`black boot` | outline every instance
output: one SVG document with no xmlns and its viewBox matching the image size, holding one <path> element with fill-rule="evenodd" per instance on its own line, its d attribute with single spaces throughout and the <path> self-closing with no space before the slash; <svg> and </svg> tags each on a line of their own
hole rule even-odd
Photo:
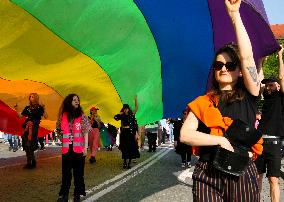
<svg viewBox="0 0 284 202">
<path fill-rule="evenodd" d="M 32 169 L 32 168 L 31 164 L 27 164 L 22 168 L 25 169 Z"/>
<path fill-rule="evenodd" d="M 131 168 L 130 163 L 131 165 L 131 160 L 130 158 L 127 165 L 127 169 L 130 169 Z"/>
<path fill-rule="evenodd" d="M 80 195 L 74 195 L 74 197 L 73 201 L 76 202 L 80 202 Z"/>
<path fill-rule="evenodd" d="M 32 169 L 32 161 L 28 160 L 27 159 L 27 164 L 22 168 L 24 169 Z"/>
<path fill-rule="evenodd" d="M 68 195 L 62 195 L 58 197 L 57 202 L 68 202 Z"/>
<path fill-rule="evenodd" d="M 126 169 L 127 168 L 127 164 L 126 159 L 124 159 L 123 168 L 124 169 Z"/>
<path fill-rule="evenodd" d="M 34 158 L 31 162 L 31 168 L 36 168 L 36 160 Z"/>
<path fill-rule="evenodd" d="M 89 161 L 91 164 L 96 162 L 96 160 L 95 156 L 91 156 L 91 159 L 90 157 Z"/>
</svg>

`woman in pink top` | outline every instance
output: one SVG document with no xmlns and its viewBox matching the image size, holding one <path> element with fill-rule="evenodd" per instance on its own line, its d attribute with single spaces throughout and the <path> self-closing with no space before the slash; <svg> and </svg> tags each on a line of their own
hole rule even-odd
<svg viewBox="0 0 284 202">
<path fill-rule="evenodd" d="M 73 94 L 69 94 L 64 100 L 61 106 L 59 114 L 59 118 L 57 124 L 57 131 L 60 131 L 62 138 L 62 183 L 59 195 L 58 201 L 67 202 L 71 183 L 72 175 L 72 170 L 73 168 L 74 184 L 74 202 L 80 201 L 80 195 L 86 195 L 85 190 L 84 177 L 84 173 L 85 157 L 87 153 L 88 141 L 88 133 L 91 128 L 90 124 L 87 118 L 84 114 L 80 105 L 79 95 Z"/>
</svg>

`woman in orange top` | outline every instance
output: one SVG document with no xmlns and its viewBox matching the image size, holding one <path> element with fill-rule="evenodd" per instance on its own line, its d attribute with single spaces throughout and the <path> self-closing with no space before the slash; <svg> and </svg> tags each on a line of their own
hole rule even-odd
<svg viewBox="0 0 284 202">
<path fill-rule="evenodd" d="M 223 131 L 229 127 L 233 120 L 240 119 L 250 126 L 254 127 L 256 108 L 256 103 L 260 88 L 256 66 L 254 60 L 251 43 L 241 18 L 239 11 L 241 0 L 225 0 L 226 8 L 233 25 L 236 35 L 237 45 L 229 44 L 217 51 L 212 66 L 214 71 L 212 81 L 212 89 L 204 96 L 199 97 L 188 105 L 190 112 L 182 127 L 180 141 L 193 146 L 198 146 L 200 159 L 196 165 L 193 175 L 193 193 L 194 201 L 259 201 L 260 199 L 257 181 L 257 171 L 254 163 L 250 160 L 244 175 L 238 176 L 234 176 L 213 168 L 214 149 L 218 145 L 223 148 L 230 151 L 235 151 L 228 139 L 223 136 Z M 253 152 L 261 154 L 261 146 L 257 145 L 250 151 L 251 157 Z"/>
</svg>

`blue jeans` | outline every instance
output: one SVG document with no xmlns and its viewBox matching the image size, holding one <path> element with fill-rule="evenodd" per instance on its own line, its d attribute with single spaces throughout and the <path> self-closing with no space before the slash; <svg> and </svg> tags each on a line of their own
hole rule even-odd
<svg viewBox="0 0 284 202">
<path fill-rule="evenodd" d="M 169 140 L 172 144 L 174 141 L 174 137 L 173 130 L 170 130 L 169 136 Z"/>
<path fill-rule="evenodd" d="M 4 133 L 3 136 L 4 142 L 7 142 L 8 140 L 8 134 Z"/>
<path fill-rule="evenodd" d="M 12 148 L 15 152 L 17 150 L 18 146 L 18 136 L 16 135 L 12 135 L 8 134 L 8 140 L 11 150 Z"/>
</svg>

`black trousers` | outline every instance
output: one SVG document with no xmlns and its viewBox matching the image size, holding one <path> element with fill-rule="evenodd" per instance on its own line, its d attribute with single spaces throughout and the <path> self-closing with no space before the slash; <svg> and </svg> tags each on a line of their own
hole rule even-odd
<svg viewBox="0 0 284 202">
<path fill-rule="evenodd" d="M 38 140 L 38 141 L 40 144 L 42 150 L 44 147 L 44 137 L 39 137 Z"/>
<path fill-rule="evenodd" d="M 193 152 L 189 151 L 182 151 L 181 154 L 182 163 L 191 162 L 191 153 Z"/>
<path fill-rule="evenodd" d="M 176 149 L 177 153 L 179 153 L 181 155 L 182 163 L 191 162 L 192 148 L 191 146 L 185 144 L 180 142 L 179 140 L 177 143 L 177 145 Z"/>
<path fill-rule="evenodd" d="M 157 133 L 147 133 L 149 148 L 150 153 L 152 151 L 156 152 L 154 151 L 156 151 L 156 147 Z"/>
<path fill-rule="evenodd" d="M 165 144 L 166 134 L 167 133 L 162 132 L 162 134 L 161 143 Z"/>
<path fill-rule="evenodd" d="M 74 195 L 86 195 L 85 190 L 84 178 L 84 174 L 85 156 L 83 156 L 83 153 L 74 153 L 72 143 L 69 147 L 69 149 L 68 153 L 62 155 L 62 183 L 61 188 L 59 194 L 60 196 L 64 195 L 68 195 L 71 184 L 72 175 L 72 171 L 73 169 L 74 185 L 75 189 L 74 190 Z"/>
<path fill-rule="evenodd" d="M 34 161 L 35 163 L 35 157 L 33 148 L 30 146 L 26 146 L 26 151 L 25 149 L 27 159 L 27 163 L 28 165 L 32 165 L 33 163 Z"/>
</svg>

